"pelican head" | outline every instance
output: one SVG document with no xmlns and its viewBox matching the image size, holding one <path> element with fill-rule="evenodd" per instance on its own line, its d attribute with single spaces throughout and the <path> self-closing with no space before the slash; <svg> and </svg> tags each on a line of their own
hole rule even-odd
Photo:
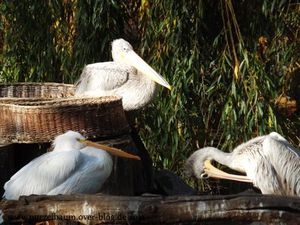
<svg viewBox="0 0 300 225">
<path fill-rule="evenodd" d="M 244 182 L 251 182 L 253 181 L 246 176 L 231 174 L 230 174 L 218 169 L 211 164 L 211 160 L 213 159 L 213 156 L 216 156 L 221 153 L 219 150 L 213 147 L 206 147 L 196 151 L 190 156 L 186 162 L 185 167 L 185 174 L 188 176 L 193 176 L 199 179 L 211 177 L 215 178 L 232 180 Z M 226 158 L 229 162 L 232 158 Z"/>
<path fill-rule="evenodd" d="M 54 139 L 53 143 L 53 147 L 54 147 L 53 151 L 58 151 L 56 150 L 62 151 L 79 150 L 87 146 L 88 146 L 102 150 L 108 152 L 113 155 L 120 157 L 133 159 L 138 160 L 140 160 L 140 157 L 128 153 L 119 149 L 100 144 L 87 140 L 83 137 L 80 133 L 72 131 L 68 131 L 63 134 L 59 135 Z"/>
<path fill-rule="evenodd" d="M 128 42 L 123 39 L 117 39 L 112 42 L 112 55 L 113 59 L 115 62 L 124 63 L 137 69 L 138 71 L 157 83 L 169 89 L 171 89 L 171 85 L 159 74 L 151 67 L 140 57 L 135 53 L 132 47 Z"/>
<path fill-rule="evenodd" d="M 197 150 L 188 158 L 185 164 L 185 174 L 190 177 L 195 177 L 199 179 L 203 178 L 204 170 L 204 163 L 205 159 L 203 154 L 201 154 L 200 150 Z"/>
<path fill-rule="evenodd" d="M 126 54 L 127 53 L 134 50 L 130 43 L 126 41 L 123 39 L 117 39 L 112 42 L 112 57 L 115 62 L 120 62 L 124 63 L 124 58 Z"/>
<path fill-rule="evenodd" d="M 79 139 L 84 139 L 84 138 L 80 133 L 69 130 L 63 134 L 57 136 L 54 140 L 52 146 L 53 144 L 54 150 L 53 148 L 54 152 L 56 150 L 68 151 L 73 150 L 79 150 L 85 147 L 85 144 L 77 141 Z"/>
</svg>

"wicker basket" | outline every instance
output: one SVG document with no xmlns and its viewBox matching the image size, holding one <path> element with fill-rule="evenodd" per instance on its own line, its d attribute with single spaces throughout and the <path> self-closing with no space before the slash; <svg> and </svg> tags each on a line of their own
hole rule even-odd
<svg viewBox="0 0 300 225">
<path fill-rule="evenodd" d="M 52 84 L 34 84 L 30 83 L 28 87 L 24 83 L 13 85 L 2 85 L 4 88 L 0 92 L 4 98 L 0 98 L 0 144 L 9 143 L 38 143 L 49 142 L 56 136 L 70 130 L 78 131 L 88 138 L 100 138 L 113 137 L 126 134 L 130 131 L 122 105 L 121 99 L 117 97 L 112 96 L 97 98 L 76 98 L 72 97 L 74 89 L 73 85 Z M 68 98 L 60 98 L 62 97 L 70 97 Z"/>
<path fill-rule="evenodd" d="M 55 98 L 60 98 L 73 96 L 74 94 L 75 87 L 71 84 L 51 83 L 16 83 L 12 84 L 0 84 L 0 98 L 37 98 L 35 99 L 42 98 L 48 99 Z"/>
</svg>

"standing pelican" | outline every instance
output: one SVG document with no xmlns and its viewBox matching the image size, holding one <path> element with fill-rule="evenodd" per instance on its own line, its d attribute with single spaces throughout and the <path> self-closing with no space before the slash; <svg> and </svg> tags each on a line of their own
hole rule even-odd
<svg viewBox="0 0 300 225">
<path fill-rule="evenodd" d="M 131 45 L 123 39 L 117 39 L 112 42 L 112 54 L 113 62 L 105 62 L 86 65 L 79 80 L 76 84 L 75 96 L 89 96 L 94 97 L 115 95 L 122 97 L 123 107 L 125 111 L 135 110 L 143 107 L 149 103 L 155 96 L 157 89 L 157 83 L 170 89 L 172 88 L 167 81 L 150 67 L 146 62 L 135 53 Z"/>
<path fill-rule="evenodd" d="M 271 194 L 293 196 L 300 196 L 300 152 L 290 144 L 282 136 L 275 132 L 273 132 L 268 135 L 260 136 L 238 146 L 230 153 L 225 153 L 213 147 L 206 147 L 195 152 L 189 157 L 186 163 L 186 171 L 189 175 L 193 175 L 200 179 L 206 176 L 252 183 L 261 190 L 262 194 Z M 241 172 L 246 173 L 246 176 L 235 175 L 226 173 L 214 167 L 210 164 L 210 160 L 214 160 L 234 170 Z"/>
<path fill-rule="evenodd" d="M 54 195 L 61 194 L 84 193 L 96 193 L 101 187 L 104 182 L 109 176 L 112 170 L 113 162 L 109 152 L 115 155 L 128 158 L 137 159 L 140 158 L 117 149 L 95 143 L 85 140 L 81 134 L 73 131 L 69 131 L 56 137 L 53 143 L 54 148 L 53 151 L 46 153 L 39 157 L 33 160 L 22 168 L 7 181 L 4 186 L 5 192 L 3 197 L 7 199 L 17 199 L 22 195 L 41 194 Z M 102 150 L 96 148 L 101 148 Z"/>
</svg>

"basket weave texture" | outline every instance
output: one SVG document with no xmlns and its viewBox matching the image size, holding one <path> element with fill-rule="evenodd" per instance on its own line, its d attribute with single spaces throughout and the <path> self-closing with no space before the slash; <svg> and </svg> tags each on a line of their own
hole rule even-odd
<svg viewBox="0 0 300 225">
<path fill-rule="evenodd" d="M 130 129 L 122 106 L 122 102 L 120 98 L 112 96 L 97 98 L 78 98 L 70 97 L 74 94 L 74 89 L 73 85 L 67 85 L 51 83 L 47 83 L 27 84 L 23 83 L 14 85 L 4 85 L 0 86 L 0 91 L 2 98 L 0 98 L 0 144 L 9 143 L 38 143 L 49 142 L 56 136 L 70 130 L 77 131 L 89 138 L 101 138 L 118 136 L 128 133 Z"/>
<path fill-rule="evenodd" d="M 54 83 L 16 83 L 14 84 L 0 84 L 0 98 L 31 98 L 35 99 L 42 98 L 49 99 L 58 98 L 69 97 L 74 95 L 74 91 L 75 89 L 74 85 L 70 84 Z"/>
</svg>

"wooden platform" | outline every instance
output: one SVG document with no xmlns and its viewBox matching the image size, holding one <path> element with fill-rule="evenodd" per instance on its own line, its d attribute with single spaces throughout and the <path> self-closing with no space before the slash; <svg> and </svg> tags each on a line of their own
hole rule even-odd
<svg viewBox="0 0 300 225">
<path fill-rule="evenodd" d="M 259 225 L 270 224 L 300 224 L 300 198 L 294 197 L 285 197 L 257 195 L 202 196 L 174 196 L 170 197 L 154 196 L 129 197 L 123 196 L 89 195 L 57 196 L 35 196 L 23 197 L 18 201 L 2 201 L 0 204 L 0 210 L 2 210 L 2 219 L 11 224 L 31 223 L 32 224 L 39 221 L 55 219 L 57 223 L 69 224 L 73 222 L 84 224 L 173 224 L 199 224 L 203 225 L 214 224 L 226 224 L 230 225 L 243 224 Z"/>
</svg>

